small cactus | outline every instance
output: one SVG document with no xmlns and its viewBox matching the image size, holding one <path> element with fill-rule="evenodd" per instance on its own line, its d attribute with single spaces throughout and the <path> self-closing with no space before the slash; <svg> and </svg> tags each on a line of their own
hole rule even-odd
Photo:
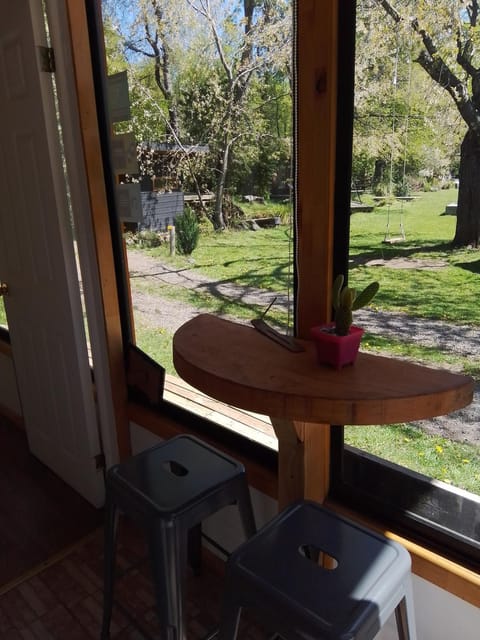
<svg viewBox="0 0 480 640">
<path fill-rule="evenodd" d="M 341 336 L 348 335 L 353 320 L 352 316 L 352 312 L 368 304 L 376 294 L 379 288 L 379 282 L 373 282 L 357 295 L 356 290 L 347 286 L 343 287 L 344 281 L 344 276 L 340 273 L 335 279 L 332 290 L 332 302 L 335 313 L 335 333 Z"/>
</svg>

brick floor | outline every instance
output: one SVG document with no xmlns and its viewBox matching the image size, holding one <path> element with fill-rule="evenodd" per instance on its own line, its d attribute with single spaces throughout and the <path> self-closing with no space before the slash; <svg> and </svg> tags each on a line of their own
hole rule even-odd
<svg viewBox="0 0 480 640">
<path fill-rule="evenodd" d="M 66 554 L 18 583 L 0 596 L 0 639 L 5 640 L 63 640 L 100 639 L 102 604 L 103 532 L 99 529 Z M 119 531 L 117 566 L 126 572 L 116 580 L 115 605 L 111 628 L 111 640 L 151 640 L 159 637 L 157 621 L 145 547 L 140 532 L 132 525 L 122 521 Z M 207 557 L 202 575 L 198 577 L 189 576 L 187 599 L 187 636 L 193 640 L 204 638 L 217 627 L 221 597 L 223 564 L 220 560 Z M 269 634 L 243 616 L 239 637 L 243 640 L 264 640 Z"/>
</svg>

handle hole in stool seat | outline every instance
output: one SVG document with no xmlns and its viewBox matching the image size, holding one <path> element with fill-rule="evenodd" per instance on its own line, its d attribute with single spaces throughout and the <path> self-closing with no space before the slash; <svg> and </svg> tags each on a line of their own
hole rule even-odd
<svg viewBox="0 0 480 640">
<path fill-rule="evenodd" d="M 299 546 L 298 550 L 301 555 L 312 562 L 314 564 L 326 570 L 333 570 L 337 568 L 339 563 L 338 563 L 337 559 L 332 556 L 325 551 L 312 544 L 304 544 Z"/>
<path fill-rule="evenodd" d="M 174 460 L 167 460 L 162 463 L 162 467 L 168 472 L 175 476 L 182 477 L 188 475 L 189 471 L 186 467 L 179 463 Z"/>
</svg>

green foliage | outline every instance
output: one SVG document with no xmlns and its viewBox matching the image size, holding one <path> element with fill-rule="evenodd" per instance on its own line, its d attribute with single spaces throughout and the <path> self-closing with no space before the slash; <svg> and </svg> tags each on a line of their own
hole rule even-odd
<svg viewBox="0 0 480 640">
<path fill-rule="evenodd" d="M 396 26 L 378 3 L 359 1 L 357 5 L 357 40 L 356 45 L 354 147 L 352 173 L 354 183 L 360 187 L 371 186 L 377 190 L 376 195 L 392 194 L 396 184 L 410 177 L 426 176 L 438 179 L 455 171 L 460 143 L 466 129 L 449 94 L 429 78 L 418 63 L 419 39 L 412 32 L 408 18 Z M 426 20 L 427 31 L 440 37 L 443 28 L 442 47 L 450 40 L 455 44 L 455 38 L 451 38 L 451 22 L 454 2 L 441 0 L 427 10 L 430 3 L 416 3 L 414 10 L 421 21 Z M 411 16 L 411 7 L 408 3 L 396 2 L 394 8 Z M 376 169 L 383 164 L 383 173 L 378 174 Z"/>
<path fill-rule="evenodd" d="M 410 190 L 407 181 L 402 180 L 395 185 L 394 194 L 395 196 L 402 197 L 406 197 L 410 194 Z"/>
<path fill-rule="evenodd" d="M 182 215 L 176 217 L 175 225 L 176 239 L 176 248 L 179 253 L 183 255 L 191 255 L 196 248 L 198 243 L 200 232 L 199 224 L 196 215 L 190 207 L 186 206 Z"/>
<path fill-rule="evenodd" d="M 212 217 L 217 227 L 222 227 L 222 191 L 268 195 L 274 175 L 286 175 L 290 162 L 290 144 L 292 129 L 292 105 L 290 83 L 292 23 L 290 0 L 276 0 L 272 3 L 214 2 L 205 6 L 201 3 L 153 2 L 148 0 L 104 0 L 104 14 L 109 26 L 109 64 L 118 66 L 117 59 L 119 42 L 130 53 L 124 58 L 128 70 L 132 119 L 114 126 L 116 132 L 133 131 L 142 151 L 139 159 L 141 174 L 151 176 L 167 175 L 153 152 L 154 143 L 173 143 L 175 160 L 168 169 L 187 192 L 205 188 L 219 195 Z M 208 153 L 190 153 L 190 145 L 208 145 Z"/>
</svg>

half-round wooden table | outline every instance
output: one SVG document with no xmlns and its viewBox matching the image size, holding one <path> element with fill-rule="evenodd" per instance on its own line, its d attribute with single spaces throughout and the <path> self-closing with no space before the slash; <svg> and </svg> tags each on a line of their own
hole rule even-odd
<svg viewBox="0 0 480 640">
<path fill-rule="evenodd" d="M 317 363 L 314 344 L 308 341 L 298 341 L 305 349 L 300 352 L 289 351 L 249 326 L 225 320 L 209 314 L 201 314 L 183 325 L 176 331 L 173 341 L 173 361 L 178 374 L 190 384 L 213 398 L 238 407 L 270 416 L 279 442 L 279 506 L 283 507 L 294 499 L 307 498 L 322 501 L 327 490 L 329 469 L 323 458 L 317 454 L 328 446 L 329 425 L 378 425 L 423 419 L 446 414 L 466 406 L 472 401 L 474 384 L 473 378 L 443 370 L 435 369 L 392 358 L 360 353 L 354 365 L 338 370 Z"/>
</svg>

